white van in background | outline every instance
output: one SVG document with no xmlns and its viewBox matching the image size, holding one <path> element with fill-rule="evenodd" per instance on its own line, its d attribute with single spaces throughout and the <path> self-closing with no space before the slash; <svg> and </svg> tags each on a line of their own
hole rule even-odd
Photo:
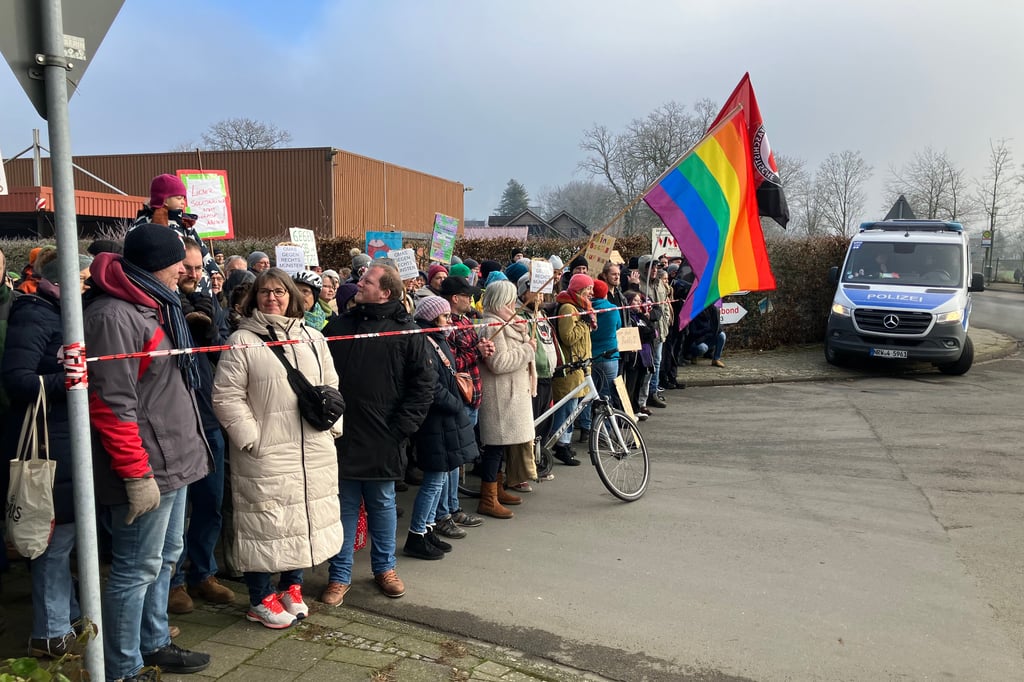
<svg viewBox="0 0 1024 682">
<path fill-rule="evenodd" d="M 831 267 L 828 281 L 837 287 L 828 321 L 825 342 L 825 357 L 831 364 L 842 364 L 844 360 L 857 357 L 930 362 L 945 374 L 962 375 L 971 368 L 974 354 L 972 342 L 967 334 L 971 307 L 971 292 L 985 290 L 982 273 L 972 273 L 968 241 L 960 223 L 934 220 L 891 220 L 863 223 L 851 242 L 842 268 Z"/>
</svg>

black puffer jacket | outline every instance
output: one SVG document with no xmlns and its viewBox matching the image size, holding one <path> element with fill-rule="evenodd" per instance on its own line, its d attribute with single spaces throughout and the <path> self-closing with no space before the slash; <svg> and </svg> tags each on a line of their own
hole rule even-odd
<svg viewBox="0 0 1024 682">
<path fill-rule="evenodd" d="M 351 480 L 398 480 L 404 476 L 403 442 L 419 429 L 434 398 L 438 361 L 421 333 L 331 342 L 330 347 L 339 378 L 339 389 L 346 402 L 343 435 L 336 441 L 339 459 L 339 478 Z M 399 301 L 380 304 L 359 304 L 330 323 L 323 331 L 324 336 L 333 336 L 419 329 Z"/>
<path fill-rule="evenodd" d="M 71 445 L 63 366 L 57 363 L 57 352 L 64 343 L 60 311 L 59 292 L 47 280 L 41 280 L 36 295 L 20 295 L 12 305 L 2 367 L 3 385 L 12 403 L 2 448 L 7 461 L 15 457 L 22 423 L 26 413 L 35 403 L 39 390 L 39 377 L 42 376 L 48 403 L 49 456 L 57 462 L 53 497 L 56 524 L 74 522 Z M 4 466 L 3 479 L 9 479 L 9 467 Z"/>
<path fill-rule="evenodd" d="M 466 412 L 466 407 L 453 374 L 444 365 L 430 341 L 434 342 L 447 359 L 450 366 L 454 369 L 454 357 L 444 336 L 439 331 L 423 335 L 427 337 L 428 350 L 433 353 L 438 365 L 438 379 L 435 385 L 434 398 L 424 421 L 414 438 L 418 466 L 425 471 L 449 471 L 474 460 L 479 454 L 473 427 Z M 420 322 L 421 327 L 433 327 L 433 323 Z"/>
</svg>

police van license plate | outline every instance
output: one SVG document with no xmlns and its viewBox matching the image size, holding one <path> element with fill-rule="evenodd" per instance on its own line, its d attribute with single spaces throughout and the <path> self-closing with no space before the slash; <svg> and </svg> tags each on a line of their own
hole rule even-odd
<svg viewBox="0 0 1024 682">
<path fill-rule="evenodd" d="M 908 350 L 888 349 L 878 349 L 872 348 L 868 354 L 873 357 L 878 357 L 898 359 L 904 359 L 908 358 Z"/>
</svg>

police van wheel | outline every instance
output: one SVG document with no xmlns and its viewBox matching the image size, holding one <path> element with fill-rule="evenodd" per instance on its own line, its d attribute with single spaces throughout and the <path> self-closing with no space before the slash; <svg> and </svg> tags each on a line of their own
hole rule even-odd
<svg viewBox="0 0 1024 682">
<path fill-rule="evenodd" d="M 938 369 L 944 374 L 957 376 L 965 374 L 972 367 L 974 356 L 974 352 L 973 343 L 969 336 L 966 337 L 963 349 L 960 358 L 954 362 L 937 365 Z"/>
<path fill-rule="evenodd" d="M 828 339 L 826 339 L 824 346 L 824 354 L 827 362 L 832 365 L 841 367 L 846 365 L 849 362 L 847 356 L 843 353 L 833 348 Z"/>
</svg>

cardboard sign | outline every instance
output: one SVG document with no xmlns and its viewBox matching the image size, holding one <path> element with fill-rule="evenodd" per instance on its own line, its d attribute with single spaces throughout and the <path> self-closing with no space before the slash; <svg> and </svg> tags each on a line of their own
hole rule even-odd
<svg viewBox="0 0 1024 682">
<path fill-rule="evenodd" d="M 305 253 L 307 266 L 319 266 L 315 233 L 310 229 L 295 227 L 289 228 L 290 240 L 303 248 Z"/>
<path fill-rule="evenodd" d="M 641 350 L 641 342 L 638 327 L 624 327 L 617 330 L 617 346 L 618 350 L 624 352 Z"/>
<path fill-rule="evenodd" d="M 554 270 L 550 262 L 546 260 L 537 259 L 529 261 L 531 265 L 530 272 L 530 283 L 529 290 L 536 293 L 552 293 L 554 286 Z"/>
<path fill-rule="evenodd" d="M 616 394 L 619 400 L 621 408 L 630 418 L 635 421 L 636 416 L 632 408 L 632 403 L 627 392 L 624 380 L 622 376 L 617 376 L 613 382 L 616 390 Z"/>
<path fill-rule="evenodd" d="M 621 254 L 618 250 L 612 249 L 610 256 L 610 262 L 620 265 L 626 264 L 623 258 Z"/>
<path fill-rule="evenodd" d="M 658 227 L 652 229 L 652 254 L 654 259 L 658 259 L 662 254 L 673 257 L 682 255 L 676 239 L 669 231 L 667 227 Z"/>
<path fill-rule="evenodd" d="M 234 239 L 230 195 L 226 170 L 177 170 L 176 174 L 186 187 L 186 212 L 192 213 L 198 216 L 195 228 L 201 239 Z"/>
<path fill-rule="evenodd" d="M 275 258 L 276 266 L 291 276 L 306 269 L 305 256 L 305 251 L 301 246 L 295 245 L 278 245 L 275 249 Z"/>
<path fill-rule="evenodd" d="M 414 249 L 410 248 L 389 251 L 387 256 L 393 260 L 402 280 L 414 279 L 419 275 L 419 271 L 416 260 L 416 255 Z"/>
<path fill-rule="evenodd" d="M 372 259 L 379 257 L 386 256 L 388 251 L 394 250 L 398 250 L 402 248 L 402 232 L 366 232 L 366 244 L 365 253 Z"/>
<path fill-rule="evenodd" d="M 458 229 L 458 219 L 440 213 L 436 213 L 430 249 L 430 261 L 450 265 Z"/>
<path fill-rule="evenodd" d="M 594 235 L 589 242 L 584 255 L 588 263 L 588 270 L 591 277 L 596 278 L 602 271 L 605 265 L 611 258 L 611 253 L 614 247 L 615 242 L 615 238 L 607 235 Z"/>
</svg>

